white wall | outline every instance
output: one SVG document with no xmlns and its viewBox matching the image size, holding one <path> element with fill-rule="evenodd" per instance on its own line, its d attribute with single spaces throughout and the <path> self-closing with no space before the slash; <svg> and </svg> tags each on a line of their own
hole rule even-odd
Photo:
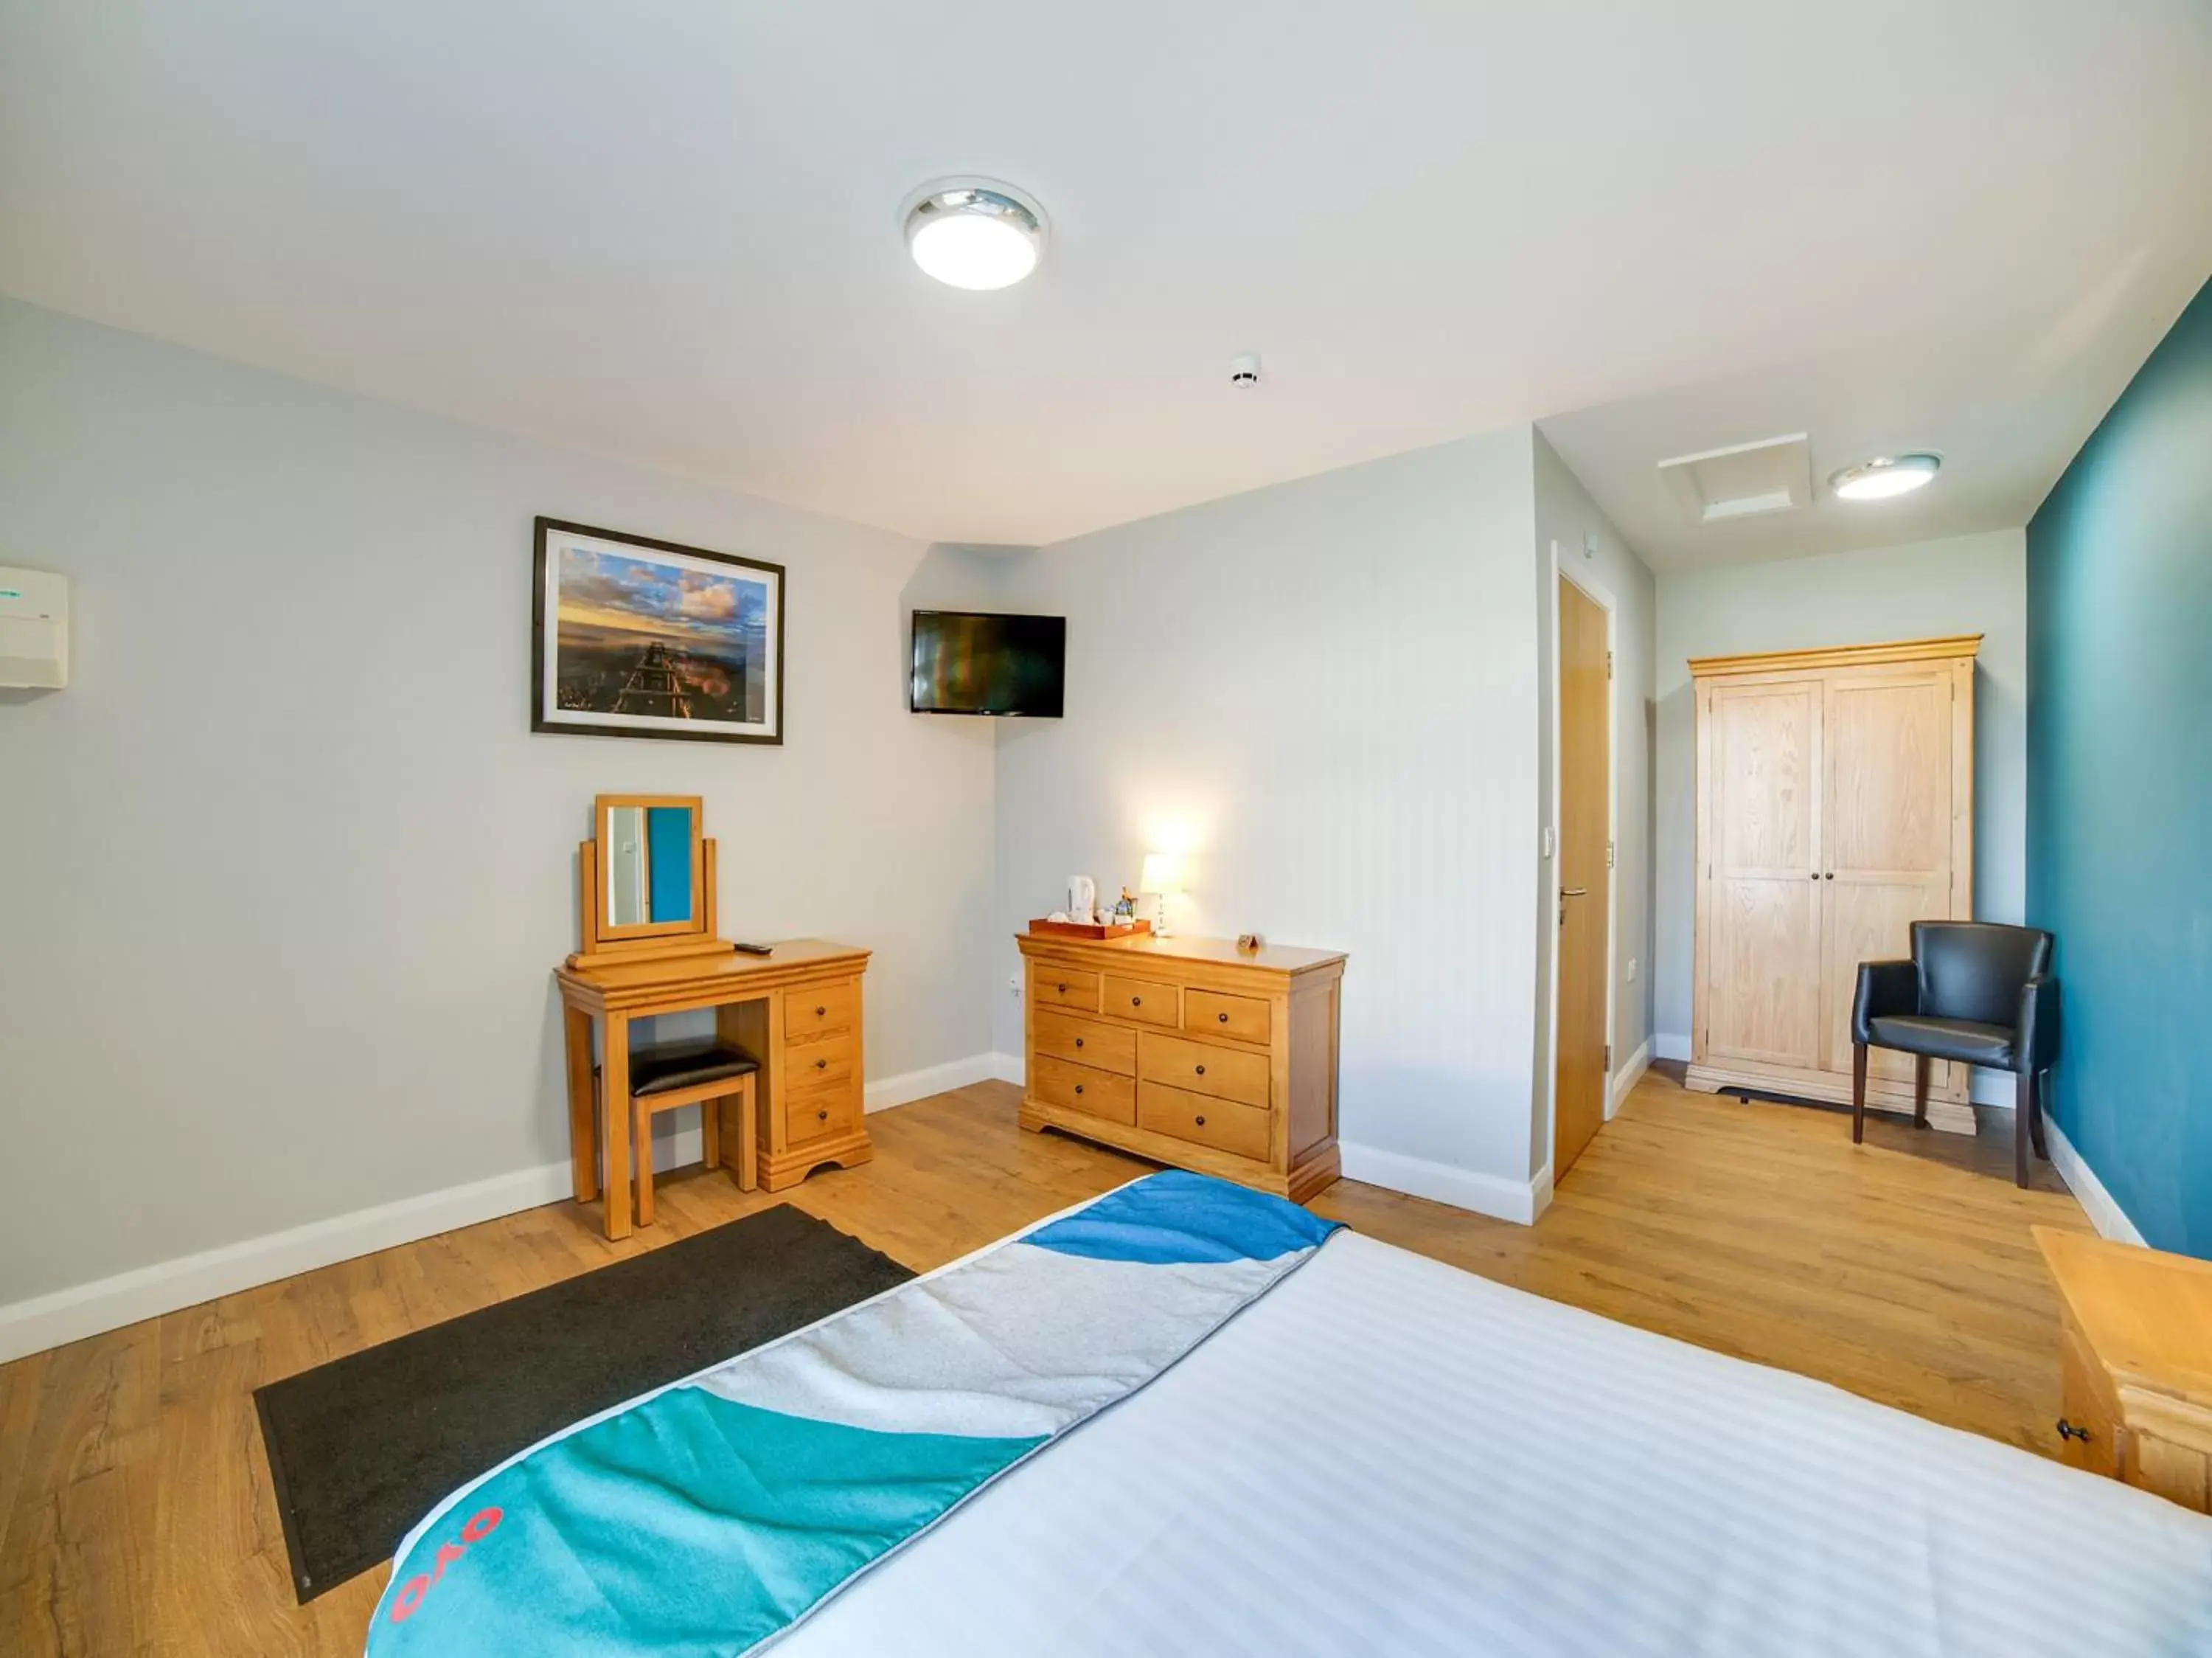
<svg viewBox="0 0 2212 1658">
<path fill-rule="evenodd" d="M 1551 1157 L 1555 1058 L 1552 1047 L 1553 948 L 1557 938 L 1554 862 L 1541 858 L 1540 826 L 1552 821 L 1554 803 L 1556 589 L 1554 557 L 1559 571 L 1602 588 L 1613 603 L 1613 707 L 1616 808 L 1611 1045 L 1616 1076 L 1634 1064 L 1651 1030 L 1652 852 L 1651 783 L 1655 711 L 1652 697 L 1656 606 L 1655 578 L 1540 431 L 1534 437 L 1534 509 L 1540 608 L 1539 834 L 1534 838 L 1538 893 L 1535 940 L 1539 992 L 1534 1062 L 1537 1105 L 1532 1115 L 1531 1167 L 1540 1168 Z"/>
<path fill-rule="evenodd" d="M 74 582 L 74 684 L 63 692 L 0 703 L 0 1304 L 237 1240 L 566 1159 L 554 965 L 576 944 L 574 859 L 597 789 L 699 792 L 720 847 L 724 930 L 736 936 L 820 933 L 871 947 L 867 1069 L 874 1079 L 986 1051 L 994 754 L 988 727 L 905 712 L 901 603 L 922 545 L 721 491 L 467 428 L 0 301 L 0 562 L 62 570 Z M 774 748 L 532 735 L 527 715 L 532 515 L 542 513 L 772 559 L 788 565 L 787 744 Z"/>
<path fill-rule="evenodd" d="M 1691 657 L 1982 632 L 1976 687 L 1975 915 L 1989 920 L 2020 922 L 2025 899 L 2026 588 L 2024 530 L 2014 529 L 1863 552 L 1660 576 L 1657 584 L 1656 950 L 1656 1026 L 1670 1055 L 1687 1056 L 1693 947 L 1694 784 L 1692 701 L 1686 663 Z"/>
<path fill-rule="evenodd" d="M 1086 536 L 1006 562 L 981 600 L 1068 616 L 1067 716 L 1060 722 L 1003 722 L 998 747 L 995 1025 L 1001 1050 L 1020 1050 L 1014 932 L 1059 905 L 1068 874 L 1090 874 L 1107 893 L 1134 880 L 1147 847 L 1187 845 L 1190 887 L 1175 923 L 1192 935 L 1259 931 L 1278 942 L 1346 949 L 1340 1087 L 1347 1166 L 1486 1207 L 1528 1187 L 1534 983 L 1532 847 L 1536 817 L 1537 633 L 1529 429 L 1524 426 L 1245 494 Z"/>
</svg>

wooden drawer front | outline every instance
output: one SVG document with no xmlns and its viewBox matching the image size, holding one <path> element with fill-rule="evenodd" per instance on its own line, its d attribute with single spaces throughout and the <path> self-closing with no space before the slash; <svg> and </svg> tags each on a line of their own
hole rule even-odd
<svg viewBox="0 0 2212 1658">
<path fill-rule="evenodd" d="M 1262 1045 L 1270 1041 L 1271 1010 L 1269 1003 L 1253 997 L 1192 989 L 1184 992 L 1184 1028 L 1207 1033 Z"/>
<path fill-rule="evenodd" d="M 857 978 L 789 989 L 785 993 L 785 1043 L 789 1045 L 808 1043 L 823 1036 L 851 1032 L 860 1005 L 860 987 Z"/>
<path fill-rule="evenodd" d="M 1127 1076 L 1135 1075 L 1137 1032 L 1066 1015 L 1037 1009 L 1032 1013 L 1035 1046 L 1038 1053 Z"/>
<path fill-rule="evenodd" d="M 860 1117 L 859 1090 L 849 1079 L 844 1082 L 799 1087 L 787 1093 L 784 1110 L 786 1144 L 793 1145 L 852 1130 Z"/>
<path fill-rule="evenodd" d="M 1031 1092 L 1038 1098 L 1061 1107 L 1079 1111 L 1126 1125 L 1133 1125 L 1136 1120 L 1136 1084 L 1132 1078 L 1039 1054 L 1030 1085 Z"/>
<path fill-rule="evenodd" d="M 2118 1478 L 2121 1460 L 2115 1413 L 2107 1390 L 2107 1375 L 2090 1356 L 2085 1343 L 2069 1321 L 2062 1334 L 2062 1418 L 2069 1430 L 2060 1447 L 2061 1458 L 2070 1465 L 2107 1477 Z"/>
<path fill-rule="evenodd" d="M 1099 1011 L 1100 975 L 1092 972 L 1054 966 L 1049 964 L 1033 964 L 1030 970 L 1030 994 L 1033 1006 L 1064 1008 L 1094 1013 Z"/>
<path fill-rule="evenodd" d="M 854 1036 L 849 1033 L 826 1035 L 804 1044 L 787 1044 L 783 1060 L 786 1094 L 836 1084 L 851 1084 L 855 1071 L 856 1045 Z"/>
<path fill-rule="evenodd" d="M 1103 1012 L 1120 1017 L 1172 1028 L 1180 1023 L 1180 987 L 1174 984 L 1106 976 L 1103 980 Z"/>
<path fill-rule="evenodd" d="M 1147 1081 L 1139 1084 L 1137 1114 L 1139 1126 L 1236 1155 L 1262 1161 L 1268 1158 L 1271 1114 L 1266 1111 Z"/>
<path fill-rule="evenodd" d="M 1140 1042 L 1139 1073 L 1143 1079 L 1264 1109 L 1269 1102 L 1270 1063 L 1267 1055 L 1200 1044 L 1176 1037 L 1145 1033 Z"/>
</svg>

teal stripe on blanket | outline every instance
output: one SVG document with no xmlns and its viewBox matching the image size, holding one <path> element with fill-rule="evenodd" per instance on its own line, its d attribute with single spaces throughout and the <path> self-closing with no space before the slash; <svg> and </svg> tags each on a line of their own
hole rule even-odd
<svg viewBox="0 0 2212 1658">
<path fill-rule="evenodd" d="M 1162 1265 L 1273 1259 L 1316 1247 L 1340 1225 L 1267 1194 L 1187 1171 L 1166 1171 L 1110 1192 L 1073 1215 L 1042 1225 L 1023 1238 L 1024 1243 L 1073 1255 Z"/>
<path fill-rule="evenodd" d="M 556 1436 L 447 1498 L 407 1539 L 368 1632 L 368 1658 L 551 1658 L 554 1654 L 740 1655 L 772 1639 L 1013 1466 L 1152 1381 L 1310 1257 L 1336 1227 L 1281 1199 L 1205 1177 L 1171 1171 L 1147 1177 L 969 1258 Z"/>
<path fill-rule="evenodd" d="M 372 1652 L 511 1657 L 555 1652 L 716 1655 L 744 1651 L 785 1627 L 841 1583 L 937 1518 L 981 1483 L 1043 1442 L 878 1432 L 766 1411 L 684 1386 L 554 1442 L 482 1484 L 447 1525 L 425 1533 L 399 1564 L 372 1634 Z"/>
</svg>

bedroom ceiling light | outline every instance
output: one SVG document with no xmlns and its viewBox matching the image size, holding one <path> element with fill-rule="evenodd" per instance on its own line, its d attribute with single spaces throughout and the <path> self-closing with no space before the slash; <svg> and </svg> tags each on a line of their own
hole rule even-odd
<svg viewBox="0 0 2212 1658">
<path fill-rule="evenodd" d="M 1832 490 L 1838 497 L 1856 501 L 1886 499 L 1917 490 L 1932 481 L 1942 464 L 1941 457 L 1932 453 L 1918 452 L 1891 456 L 1881 456 L 1837 471 L 1829 479 Z"/>
<path fill-rule="evenodd" d="M 1008 287 L 1029 276 L 1042 254 L 1045 228 L 1042 209 L 1010 186 L 984 180 L 938 180 L 910 198 L 905 216 L 905 232 L 910 255 L 923 271 L 946 284 L 969 290 L 991 290 Z"/>
</svg>

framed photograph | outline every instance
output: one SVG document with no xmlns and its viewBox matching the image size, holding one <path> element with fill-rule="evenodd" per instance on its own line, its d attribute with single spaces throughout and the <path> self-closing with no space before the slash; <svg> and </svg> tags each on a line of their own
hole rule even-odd
<svg viewBox="0 0 2212 1658">
<path fill-rule="evenodd" d="M 605 735 L 778 744 L 783 741 L 782 661 L 785 569 L 780 565 L 542 517 L 536 520 L 532 670 L 532 730 Z"/>
</svg>

